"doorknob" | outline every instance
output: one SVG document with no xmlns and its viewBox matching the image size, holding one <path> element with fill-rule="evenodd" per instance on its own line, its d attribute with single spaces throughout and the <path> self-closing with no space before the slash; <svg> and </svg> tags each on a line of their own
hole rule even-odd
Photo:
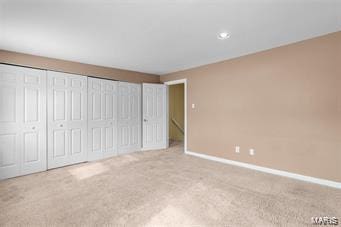
<svg viewBox="0 0 341 227">
<path fill-rule="evenodd" d="M 147 119 L 144 119 L 144 122 L 147 122 Z"/>
<path fill-rule="evenodd" d="M 63 127 L 63 124 L 60 124 L 60 127 Z"/>
<path fill-rule="evenodd" d="M 32 128 L 34 131 L 36 127 L 34 126 Z"/>
</svg>

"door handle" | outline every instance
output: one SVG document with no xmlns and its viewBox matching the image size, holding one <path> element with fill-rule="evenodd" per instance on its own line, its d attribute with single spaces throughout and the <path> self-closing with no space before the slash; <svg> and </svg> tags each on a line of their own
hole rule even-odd
<svg viewBox="0 0 341 227">
<path fill-rule="evenodd" d="M 145 119 L 144 118 L 144 122 L 147 122 L 149 120 Z"/>
<path fill-rule="evenodd" d="M 37 128 L 34 126 L 33 125 L 32 130 L 35 130 Z"/>
<path fill-rule="evenodd" d="M 63 127 L 63 124 L 60 124 L 60 127 Z"/>
</svg>

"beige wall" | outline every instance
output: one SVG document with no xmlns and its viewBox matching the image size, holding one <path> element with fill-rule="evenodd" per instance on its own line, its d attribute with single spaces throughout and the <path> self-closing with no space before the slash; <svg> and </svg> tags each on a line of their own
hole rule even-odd
<svg viewBox="0 0 341 227">
<path fill-rule="evenodd" d="M 159 76 L 131 71 L 99 66 L 92 65 L 75 62 L 56 59 L 36 56 L 2 50 L 0 50 L 0 63 L 4 63 L 17 65 L 37 68 L 64 72 L 96 77 L 116 80 L 139 83 L 146 82 L 159 82 Z"/>
<path fill-rule="evenodd" d="M 183 133 L 182 133 L 172 121 L 172 118 L 174 118 L 181 128 L 184 129 L 184 84 L 175 84 L 177 85 L 173 85 L 169 86 L 169 138 L 174 140 L 183 141 L 184 137 Z"/>
<path fill-rule="evenodd" d="M 341 182 L 341 31 L 332 34 L 250 55 L 172 74 L 161 77 L 161 81 L 165 81 L 188 78 L 188 150 L 229 159 L 325 179 Z M 255 149 L 255 156 L 249 156 L 247 150 L 251 148 Z M 241 148 L 241 153 L 235 153 L 233 148 L 238 144 Z M 197 104 L 195 109 L 189 108 L 192 103 Z"/>
<path fill-rule="evenodd" d="M 161 81 L 188 78 L 188 150 L 258 165 L 341 182 L 341 31 L 329 35 L 222 62 L 167 75 L 161 77 Z M 35 56 L 0 50 L 0 62 L 12 64 L 119 80 L 139 83 L 144 82 L 159 82 L 159 76 L 123 70 Z M 255 148 L 256 156 L 249 156 L 246 151 L 250 148 Z M 233 148 L 237 145 L 241 147 L 241 153 L 235 154 Z M 192 103 L 197 104 L 195 109 L 189 108 Z"/>
</svg>

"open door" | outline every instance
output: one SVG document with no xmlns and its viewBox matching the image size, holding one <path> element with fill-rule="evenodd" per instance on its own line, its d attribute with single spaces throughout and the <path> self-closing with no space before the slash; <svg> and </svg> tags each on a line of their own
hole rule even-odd
<svg viewBox="0 0 341 227">
<path fill-rule="evenodd" d="M 162 149 L 167 148 L 167 93 L 167 89 L 166 85 L 160 84 L 152 84 L 144 83 L 143 86 L 143 146 L 143 150 Z"/>
</svg>

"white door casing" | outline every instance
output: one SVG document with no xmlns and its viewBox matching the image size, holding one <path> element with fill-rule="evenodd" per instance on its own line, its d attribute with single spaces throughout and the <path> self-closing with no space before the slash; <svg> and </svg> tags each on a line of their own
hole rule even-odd
<svg viewBox="0 0 341 227">
<path fill-rule="evenodd" d="M 143 144 L 143 150 L 159 149 L 163 149 L 167 148 L 167 90 L 167 86 L 162 84 L 152 84 L 144 83 L 142 92 L 143 94 L 142 103 L 143 105 L 142 110 L 143 114 L 142 118 L 143 130 L 142 136 Z"/>
<path fill-rule="evenodd" d="M 132 83 L 123 82 L 119 82 L 118 85 L 118 153 L 122 154 L 141 150 L 141 85 Z"/>
<path fill-rule="evenodd" d="M 18 176 L 46 170 L 46 71 L 21 67 L 4 65 L 0 65 L 0 179 Z"/>
<path fill-rule="evenodd" d="M 113 156 L 117 155 L 117 90 L 118 82 L 116 81 L 92 78 L 88 78 L 88 160 L 96 160 Z"/>
<path fill-rule="evenodd" d="M 57 72 L 48 71 L 48 143 L 48 169 L 83 162 L 87 160 L 87 81 L 87 77 L 83 76 Z"/>
</svg>

